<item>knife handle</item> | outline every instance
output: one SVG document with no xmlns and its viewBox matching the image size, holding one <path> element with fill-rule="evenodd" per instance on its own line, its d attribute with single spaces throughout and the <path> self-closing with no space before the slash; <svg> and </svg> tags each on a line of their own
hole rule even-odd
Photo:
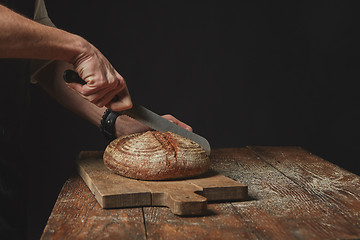
<svg viewBox="0 0 360 240">
<path fill-rule="evenodd" d="M 76 72 L 70 69 L 66 70 L 65 70 L 63 74 L 63 79 L 64 77 L 65 82 L 70 83 L 77 83 L 83 85 L 87 84 L 86 83 Z M 115 95 L 113 99 L 110 101 L 115 102 L 119 100 L 119 99 L 118 95 Z"/>
<path fill-rule="evenodd" d="M 68 69 L 69 70 L 65 70 L 63 74 L 63 79 L 64 77 L 65 82 L 70 83 L 78 83 L 82 85 L 85 85 L 86 83 L 87 82 L 83 80 L 75 71 Z"/>
</svg>

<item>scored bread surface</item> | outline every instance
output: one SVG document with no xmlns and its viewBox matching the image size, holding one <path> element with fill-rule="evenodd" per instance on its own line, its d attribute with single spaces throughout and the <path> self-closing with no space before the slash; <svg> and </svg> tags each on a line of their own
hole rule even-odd
<svg viewBox="0 0 360 240">
<path fill-rule="evenodd" d="M 170 132 L 147 131 L 147 132 L 131 134 L 117 138 L 108 145 L 103 156 L 104 162 L 108 169 L 120 175 L 127 177 L 144 180 L 158 180 L 193 177 L 202 174 L 209 168 L 210 162 L 209 158 L 206 154 L 204 149 L 200 147 L 197 143 L 181 136 Z"/>
</svg>

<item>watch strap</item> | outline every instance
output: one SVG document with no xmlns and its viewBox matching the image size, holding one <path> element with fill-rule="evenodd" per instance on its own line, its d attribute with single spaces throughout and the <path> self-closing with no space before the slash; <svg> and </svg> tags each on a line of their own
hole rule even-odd
<svg viewBox="0 0 360 240">
<path fill-rule="evenodd" d="M 120 114 L 120 113 L 109 110 L 111 109 L 106 109 L 106 111 L 105 111 L 100 124 L 100 130 L 104 136 L 106 140 L 111 141 L 115 139 L 116 139 L 115 128 L 115 123 L 117 118 Z"/>
</svg>

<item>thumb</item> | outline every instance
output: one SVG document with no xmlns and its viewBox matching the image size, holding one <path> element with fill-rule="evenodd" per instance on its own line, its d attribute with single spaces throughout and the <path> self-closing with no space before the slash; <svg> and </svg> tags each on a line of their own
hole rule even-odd
<svg viewBox="0 0 360 240">
<path fill-rule="evenodd" d="M 132 108 L 133 104 L 128 90 L 126 86 L 122 91 L 117 94 L 119 100 L 115 102 L 110 102 L 105 106 L 108 108 L 113 111 L 121 111 L 126 110 Z"/>
</svg>

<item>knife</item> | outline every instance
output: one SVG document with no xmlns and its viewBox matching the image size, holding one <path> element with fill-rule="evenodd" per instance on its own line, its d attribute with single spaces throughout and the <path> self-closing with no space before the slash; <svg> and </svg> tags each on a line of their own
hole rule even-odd
<svg viewBox="0 0 360 240">
<path fill-rule="evenodd" d="M 204 149 L 207 155 L 210 155 L 211 150 L 209 142 L 203 137 L 187 130 L 177 125 L 155 113 L 140 105 L 133 102 L 133 108 L 119 112 L 120 114 L 124 114 L 140 122 L 153 129 L 161 132 L 165 132 L 169 131 L 196 142 Z M 65 82 L 69 83 L 73 82 L 78 83 L 83 85 L 87 83 L 82 79 L 80 77 L 75 71 L 69 69 L 69 70 L 64 71 L 63 77 Z M 118 101 L 118 96 L 115 96 L 111 101 Z"/>
</svg>

